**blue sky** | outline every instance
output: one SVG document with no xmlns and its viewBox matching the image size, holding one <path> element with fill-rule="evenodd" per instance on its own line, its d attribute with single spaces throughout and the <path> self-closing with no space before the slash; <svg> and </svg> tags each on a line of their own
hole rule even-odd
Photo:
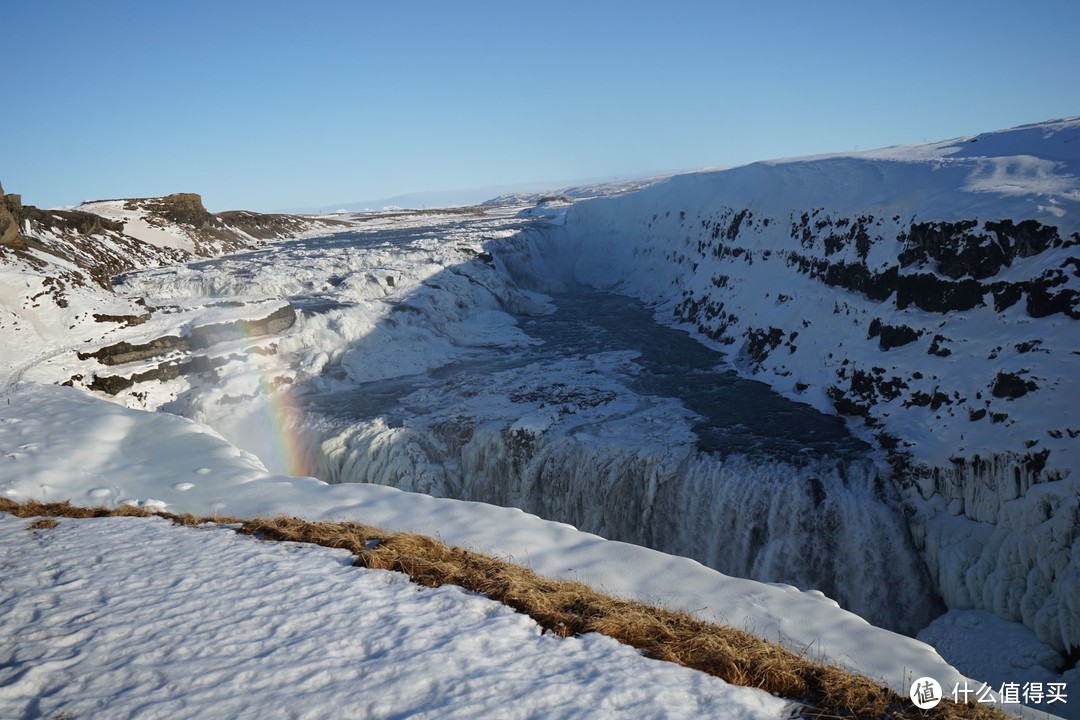
<svg viewBox="0 0 1080 720">
<path fill-rule="evenodd" d="M 1080 2 L 1068 1 L 742 2 L 699 1 L 387 2 L 54 1 L 8 3 L 3 11 L 0 183 L 34 205 L 59 207 L 86 199 L 200 192 L 209 208 L 269 210 L 327 205 L 413 192 L 624 176 L 745 163 L 761 159 L 937 140 L 1080 113 Z"/>
</svg>

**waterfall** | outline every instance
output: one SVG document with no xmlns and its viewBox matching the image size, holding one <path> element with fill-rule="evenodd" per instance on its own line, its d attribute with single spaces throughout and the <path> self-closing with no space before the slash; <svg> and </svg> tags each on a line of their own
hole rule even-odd
<svg viewBox="0 0 1080 720">
<path fill-rule="evenodd" d="M 680 459 L 660 456 L 634 448 L 565 435 L 491 426 L 471 430 L 452 423 L 423 428 L 391 428 L 379 420 L 354 426 L 312 448 L 311 465 L 321 477 L 337 482 L 369 482 L 436 495 L 511 506 L 607 537 L 691 558 L 727 574 L 818 590 L 874 624 L 912 634 L 942 611 L 925 568 L 911 542 L 903 519 L 871 461 L 864 460 L 812 460 L 800 465 L 738 455 L 723 457 L 693 451 Z"/>
</svg>

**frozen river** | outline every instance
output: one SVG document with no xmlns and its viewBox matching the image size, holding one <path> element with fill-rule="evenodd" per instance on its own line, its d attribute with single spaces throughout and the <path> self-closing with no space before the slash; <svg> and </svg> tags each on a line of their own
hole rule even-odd
<svg viewBox="0 0 1080 720">
<path fill-rule="evenodd" d="M 496 373 L 526 370 L 538 364 L 615 352 L 634 353 L 631 364 L 609 370 L 612 380 L 639 396 L 675 399 L 694 415 L 691 426 L 699 452 L 721 455 L 739 454 L 799 464 L 827 459 L 849 460 L 861 457 L 870 447 L 852 436 L 839 418 L 781 396 L 764 383 L 739 377 L 724 355 L 701 344 L 684 331 L 657 323 L 651 310 L 634 298 L 580 286 L 551 298 L 556 310 L 546 315 L 514 316 L 520 328 L 538 343 L 522 348 L 485 348 L 467 358 L 419 375 L 358 384 L 351 390 L 307 394 L 303 403 L 310 411 L 353 423 L 383 417 L 389 425 L 400 425 L 408 412 L 405 398 L 418 389 L 447 383 L 470 384 Z M 314 302 L 300 299 L 299 307 L 312 306 Z"/>
</svg>

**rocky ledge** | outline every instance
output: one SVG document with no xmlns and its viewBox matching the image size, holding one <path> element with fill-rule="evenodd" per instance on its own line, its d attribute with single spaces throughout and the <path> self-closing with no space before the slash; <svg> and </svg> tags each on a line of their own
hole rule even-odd
<svg viewBox="0 0 1080 720">
<path fill-rule="evenodd" d="M 149 369 L 132 369 L 127 374 L 107 375 L 95 372 L 85 386 L 91 389 L 114 395 L 141 382 L 167 380 L 190 374 L 204 374 L 232 359 L 243 359 L 247 354 L 267 352 L 261 347 L 246 348 L 240 354 L 227 352 L 214 356 L 206 352 L 230 341 L 255 338 L 278 334 L 290 328 L 295 322 L 296 314 L 291 305 L 287 303 L 260 317 L 239 319 L 197 325 L 185 334 L 164 334 L 139 342 L 119 341 L 91 351 L 76 353 L 80 361 L 94 360 L 103 365 L 115 367 L 137 363 L 155 358 L 173 357 Z M 246 306 L 241 302 L 228 302 L 229 307 L 241 313 Z M 69 379 L 68 384 L 82 383 L 85 375 L 79 374 Z"/>
</svg>

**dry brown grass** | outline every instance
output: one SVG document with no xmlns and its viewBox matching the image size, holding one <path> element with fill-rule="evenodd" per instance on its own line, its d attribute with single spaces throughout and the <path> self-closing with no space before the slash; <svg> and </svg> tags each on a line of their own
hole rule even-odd
<svg viewBox="0 0 1080 720">
<path fill-rule="evenodd" d="M 82 518 L 112 516 L 160 516 L 185 526 L 213 523 L 237 524 L 237 532 L 268 540 L 303 542 L 352 551 L 357 566 L 405 573 L 416 583 L 433 587 L 450 584 L 483 594 L 531 617 L 546 630 L 564 637 L 595 631 L 637 648 L 651 658 L 673 662 L 722 678 L 730 683 L 758 688 L 803 704 L 803 717 L 844 718 L 882 718 L 999 719 L 1012 717 L 991 706 L 944 701 L 932 710 L 920 711 L 908 699 L 873 681 L 833 666 L 813 661 L 741 630 L 704 622 L 688 614 L 605 595 L 584 584 L 542 577 L 527 569 L 496 558 L 444 544 L 431 538 L 409 533 L 391 533 L 353 522 L 315 522 L 283 517 L 248 520 L 163 513 L 127 506 L 114 510 L 76 507 L 66 503 L 17 503 L 0 498 L 0 510 L 20 517 L 55 516 Z"/>
<path fill-rule="evenodd" d="M 42 517 L 32 523 L 27 528 L 33 531 L 52 529 L 56 527 L 58 523 L 56 519 L 52 517 Z"/>
</svg>

